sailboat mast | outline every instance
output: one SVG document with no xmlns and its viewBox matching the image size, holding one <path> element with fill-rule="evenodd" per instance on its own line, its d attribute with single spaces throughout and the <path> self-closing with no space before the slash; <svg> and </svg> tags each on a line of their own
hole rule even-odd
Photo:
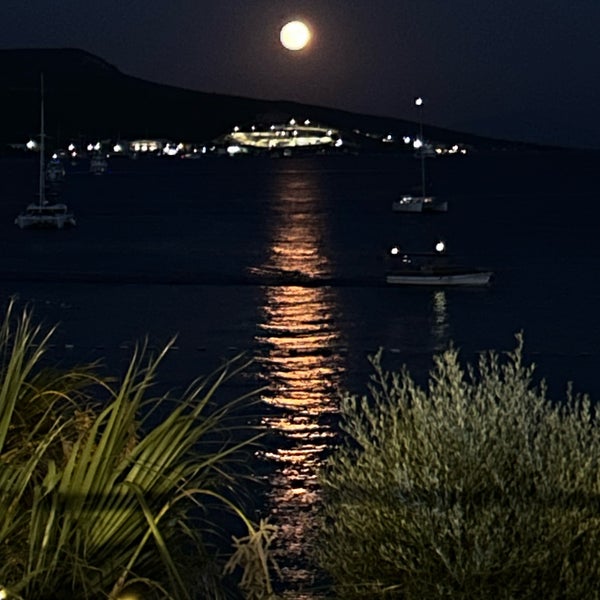
<svg viewBox="0 0 600 600">
<path fill-rule="evenodd" d="M 44 83 L 43 72 L 40 75 L 40 129 L 41 133 L 40 146 L 39 177 L 39 202 L 40 206 L 45 204 L 45 133 L 44 110 Z"/>
<path fill-rule="evenodd" d="M 420 149 L 421 154 L 420 158 L 421 162 L 421 188 L 422 192 L 421 194 L 424 198 L 426 195 L 425 170 L 425 158 L 424 149 L 422 145 Z"/>
<path fill-rule="evenodd" d="M 423 108 L 423 99 L 419 97 L 415 99 L 415 105 L 417 106 L 419 114 L 419 126 L 420 146 L 421 176 L 421 194 L 424 198 L 426 195 L 425 170 L 425 147 L 423 135 L 423 118 L 422 114 Z"/>
</svg>

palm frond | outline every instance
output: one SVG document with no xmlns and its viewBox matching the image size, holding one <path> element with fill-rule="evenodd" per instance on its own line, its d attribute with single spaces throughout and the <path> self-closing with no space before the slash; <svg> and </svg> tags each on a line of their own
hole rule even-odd
<svg viewBox="0 0 600 600">
<path fill-rule="evenodd" d="M 143 581 L 178 598 L 189 597 L 189 577 L 174 557 L 180 553 L 179 543 L 195 544 L 200 562 L 210 560 L 211 553 L 200 535 L 190 535 L 192 528 L 213 528 L 206 510 L 202 521 L 188 517 L 191 509 L 206 508 L 205 499 L 216 500 L 240 517 L 250 533 L 255 529 L 240 507 L 226 496 L 227 491 L 241 486 L 228 472 L 227 463 L 256 444 L 262 435 L 250 429 L 242 435 L 224 434 L 227 421 L 237 409 L 256 401 L 260 389 L 223 401 L 218 396 L 225 385 L 248 367 L 249 362 L 240 355 L 189 386 L 184 394 L 174 400 L 170 395 L 152 396 L 160 364 L 173 341 L 157 354 L 149 354 L 147 343 L 137 345 L 124 375 L 118 381 L 98 375 L 93 364 L 66 371 L 48 368 L 40 362 L 54 329 L 46 333 L 32 323 L 28 310 L 16 319 L 12 302 L 0 330 L 0 359 L 2 367 L 0 386 L 0 511 L 0 581 L 24 597 L 63 597 L 61 589 L 82 597 L 116 594 L 134 581 Z M 20 449 L 13 434 L 18 431 L 27 444 Z M 107 397 L 100 401 L 93 394 L 99 390 Z M 204 581 L 214 598 L 214 584 Z"/>
</svg>

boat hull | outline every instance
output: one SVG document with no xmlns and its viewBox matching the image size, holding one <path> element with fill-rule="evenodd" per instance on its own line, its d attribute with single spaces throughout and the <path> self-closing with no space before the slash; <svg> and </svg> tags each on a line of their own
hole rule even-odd
<svg viewBox="0 0 600 600">
<path fill-rule="evenodd" d="M 69 212 L 65 204 L 40 205 L 36 204 L 30 204 L 25 211 L 16 217 L 15 224 L 22 229 L 29 228 L 45 228 L 62 229 L 66 227 L 73 227 L 77 224 L 73 213 Z"/>
<path fill-rule="evenodd" d="M 36 228 L 39 229 L 62 229 L 66 227 L 74 227 L 76 224 L 74 217 L 61 218 L 45 217 L 36 217 L 20 216 L 15 219 L 15 224 L 22 229 L 28 228 L 32 229 Z"/>
<path fill-rule="evenodd" d="M 424 273 L 420 272 L 410 273 L 391 273 L 386 276 L 386 280 L 387 284 L 400 285 L 437 286 L 486 286 L 490 284 L 493 274 L 491 271 L 481 271 L 479 272 L 445 273 Z"/>
</svg>

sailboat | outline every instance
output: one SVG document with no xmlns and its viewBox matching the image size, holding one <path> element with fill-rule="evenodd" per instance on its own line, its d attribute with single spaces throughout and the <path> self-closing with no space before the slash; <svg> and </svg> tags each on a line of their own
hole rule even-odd
<svg viewBox="0 0 600 600">
<path fill-rule="evenodd" d="M 419 152 L 421 167 L 421 180 L 420 195 L 403 195 L 392 203 L 392 210 L 396 212 L 408 212 L 412 213 L 431 212 L 446 212 L 448 208 L 447 200 L 437 198 L 426 193 L 425 160 L 427 152 L 427 147 L 424 142 L 422 118 L 420 115 L 420 137 L 415 143 L 415 147 Z M 419 97 L 415 99 L 415 105 L 420 108 L 423 103 L 423 99 Z"/>
<path fill-rule="evenodd" d="M 46 179 L 45 156 L 45 134 L 44 111 L 44 86 L 43 73 L 40 77 L 41 98 L 40 119 L 41 138 L 40 143 L 39 178 L 39 193 L 38 202 L 29 204 L 24 211 L 19 214 L 15 220 L 15 224 L 22 229 L 27 228 L 52 228 L 63 229 L 64 227 L 76 225 L 76 221 L 73 213 L 69 211 L 67 205 L 62 203 L 49 203 L 46 198 L 45 179 Z"/>
</svg>

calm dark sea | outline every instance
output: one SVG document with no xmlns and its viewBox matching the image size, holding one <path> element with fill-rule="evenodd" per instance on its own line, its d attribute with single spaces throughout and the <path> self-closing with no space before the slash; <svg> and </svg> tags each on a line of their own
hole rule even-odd
<svg viewBox="0 0 600 600">
<path fill-rule="evenodd" d="M 161 372 L 164 385 L 177 388 L 212 370 L 223 359 L 244 350 L 257 360 L 249 385 L 268 385 L 264 400 L 274 408 L 262 417 L 274 434 L 267 452 L 260 458 L 266 485 L 266 509 L 282 530 L 280 547 L 288 589 L 311 584 L 313 574 L 303 560 L 318 492 L 315 474 L 323 453 L 333 443 L 338 388 L 363 393 L 370 371 L 367 356 L 384 346 L 386 365 L 393 369 L 405 364 L 422 381 L 434 354 L 454 342 L 466 360 L 473 361 L 480 350 L 513 350 L 515 332 L 524 331 L 527 358 L 538 366 L 537 373 L 548 380 L 552 397 L 561 398 L 569 380 L 577 390 L 600 398 L 600 249 L 598 233 L 600 210 L 600 155 L 596 153 L 551 153 L 515 156 L 435 158 L 426 164 L 431 192 L 448 197 L 450 210 L 446 214 L 414 215 L 391 213 L 391 202 L 419 182 L 419 165 L 414 159 L 386 157 L 327 157 L 296 159 L 113 160 L 108 175 L 92 176 L 84 162 L 69 170 L 62 197 L 77 214 L 78 227 L 63 231 L 20 231 L 13 223 L 14 217 L 35 195 L 37 178 L 34 160 L 0 160 L 0 295 L 4 303 L 11 295 L 33 304 L 37 318 L 49 324 L 61 323 L 54 339 L 56 357 L 68 363 L 104 357 L 112 373 L 122 368 L 134 343 L 147 336 L 158 347 L 177 333 L 178 339 Z M 393 288 L 384 285 L 385 257 L 394 242 L 409 250 L 428 250 L 439 236 L 446 241 L 450 252 L 465 262 L 495 270 L 494 286 L 482 290 Z"/>
</svg>

